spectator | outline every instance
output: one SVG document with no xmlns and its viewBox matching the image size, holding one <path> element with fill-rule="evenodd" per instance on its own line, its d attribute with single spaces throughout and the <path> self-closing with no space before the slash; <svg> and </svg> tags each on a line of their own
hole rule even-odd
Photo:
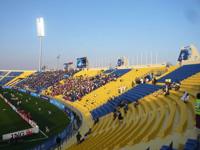
<svg viewBox="0 0 200 150">
<path fill-rule="evenodd" d="M 78 132 L 76 136 L 77 142 L 79 145 L 81 143 L 81 139 L 82 137 L 79 131 Z"/>
<path fill-rule="evenodd" d="M 200 129 L 200 93 L 198 93 L 196 97 L 195 106 L 196 122 L 196 128 L 199 129 Z"/>
<path fill-rule="evenodd" d="M 178 83 L 177 81 L 175 85 L 175 89 L 177 92 L 180 88 L 181 84 L 178 80 Z"/>
<path fill-rule="evenodd" d="M 126 102 L 125 101 L 121 101 L 118 106 L 121 108 L 124 107 L 124 106 Z"/>
<path fill-rule="evenodd" d="M 144 83 L 147 83 L 151 80 L 147 77 L 144 78 Z"/>
<path fill-rule="evenodd" d="M 57 147 L 58 145 L 58 150 L 61 150 L 61 138 L 58 136 L 56 139 Z"/>
<path fill-rule="evenodd" d="M 117 112 L 117 108 L 114 108 L 113 112 Z"/>
<path fill-rule="evenodd" d="M 99 122 L 99 118 L 97 118 L 94 120 L 94 124 L 97 124 Z"/>
<path fill-rule="evenodd" d="M 139 101 L 137 100 L 133 102 L 133 104 L 135 108 L 139 105 Z"/>
<path fill-rule="evenodd" d="M 117 117 L 117 111 L 113 111 L 113 122 Z"/>
<path fill-rule="evenodd" d="M 141 85 L 142 84 L 146 82 L 145 81 L 142 77 L 140 80 Z"/>
<path fill-rule="evenodd" d="M 154 77 L 152 80 L 152 84 L 155 85 L 156 85 L 157 81 L 158 80 Z"/>
<path fill-rule="evenodd" d="M 120 111 L 119 110 L 118 119 L 120 122 L 123 120 L 123 117 Z"/>
<path fill-rule="evenodd" d="M 186 90 L 181 98 L 181 100 L 185 103 L 187 103 L 189 99 L 189 94 Z"/>
<path fill-rule="evenodd" d="M 141 84 L 140 78 L 137 77 L 135 80 L 136 85 L 137 84 Z"/>
<path fill-rule="evenodd" d="M 127 114 L 128 108 L 128 104 L 126 102 L 124 105 L 124 113 Z"/>
<path fill-rule="evenodd" d="M 171 88 L 174 88 L 176 92 L 177 91 L 180 89 L 180 85 L 181 85 L 179 81 L 175 82 L 174 81 L 171 85 Z"/>
<path fill-rule="evenodd" d="M 165 85 L 165 87 L 163 89 L 164 96 L 166 96 L 170 94 L 169 90 L 169 86 L 167 85 Z"/>
<path fill-rule="evenodd" d="M 183 66 L 182 65 L 182 59 L 179 59 L 179 67 Z"/>
</svg>

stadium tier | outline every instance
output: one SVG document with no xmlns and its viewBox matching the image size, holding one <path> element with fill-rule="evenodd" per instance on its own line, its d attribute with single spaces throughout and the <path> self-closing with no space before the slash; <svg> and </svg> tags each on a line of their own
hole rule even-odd
<svg viewBox="0 0 200 150">
<path fill-rule="evenodd" d="M 114 81 L 119 77 L 125 74 L 131 70 L 129 69 L 116 69 L 116 70 L 109 74 L 105 74 L 101 72 L 101 73 L 96 75 L 92 77 L 86 76 L 77 76 L 77 75 L 71 78 L 68 78 L 59 83 L 56 84 L 49 88 L 49 90 L 45 93 L 47 94 L 54 97 L 59 95 L 63 95 L 64 100 L 75 101 L 82 98 L 84 95 L 88 94 L 97 89 L 112 81 Z M 78 73 L 80 75 L 81 73 L 82 72 Z M 84 73 L 88 73 L 86 72 L 84 71 Z"/>
<path fill-rule="evenodd" d="M 73 136 L 63 143 L 63 149 L 72 150 L 86 149 L 91 150 L 109 150 L 116 149 L 133 150 L 148 149 L 152 150 L 167 149 L 171 148 L 179 150 L 183 149 L 196 148 L 197 144 L 192 139 L 197 139 L 197 133 L 194 128 L 195 120 L 195 113 L 194 106 L 196 95 L 200 89 L 200 64 L 189 64 L 181 66 L 167 66 L 163 65 L 124 69 L 110 69 L 106 70 L 96 69 L 86 69 L 79 71 L 73 71 L 69 72 L 63 71 L 31 72 L 27 73 L 14 71 L 1 72 L 1 84 L 15 87 L 12 90 L 0 93 L 18 108 L 25 110 L 33 110 L 26 104 L 30 101 L 28 97 L 23 102 L 21 99 L 22 94 L 13 92 L 17 89 L 27 93 L 25 97 L 30 94 L 37 97 L 37 93 L 33 93 L 33 91 L 40 93 L 40 96 L 63 110 L 64 104 L 80 118 L 82 124 L 75 130 L 71 130 L 75 123 L 71 124 L 69 128 L 64 132 Z M 46 129 L 46 123 L 44 126 L 41 120 L 38 120 L 38 124 L 44 133 L 44 130 L 54 130 L 50 126 Z M 43 106 L 38 107 L 34 100 L 31 105 L 35 108 L 44 110 Z M 182 97 L 188 93 L 189 97 L 185 103 Z M 46 147 L 51 147 L 51 142 L 55 144 L 52 140 Z M 22 103 L 15 99 L 18 97 Z M 33 115 L 34 120 L 38 119 Z"/>
<path fill-rule="evenodd" d="M 4 85 L 16 77 L 5 77 L 0 80 L 0 85 Z"/>
<path fill-rule="evenodd" d="M 0 77 L 1 77 L 0 81 L 0 85 L 5 85 L 6 84 L 15 78 L 23 73 L 24 72 L 10 71 L 0 71 Z"/>
<path fill-rule="evenodd" d="M 18 76 L 24 72 L 11 72 L 6 76 Z"/>
<path fill-rule="evenodd" d="M 184 144 L 187 139 L 191 137 L 195 138 L 196 134 L 194 127 L 195 120 L 194 105 L 194 101 L 196 94 L 200 89 L 200 74 L 197 67 L 196 71 L 181 82 L 180 88 L 178 91 L 174 90 L 170 90 L 170 94 L 166 96 L 162 95 L 162 90 L 159 85 L 154 91 L 153 85 L 144 84 L 138 85 L 142 87 L 145 86 L 153 89 L 150 93 L 154 92 L 154 93 L 146 96 L 136 95 L 141 97 L 138 104 L 132 103 L 128 104 L 128 111 L 125 113 L 123 106 L 118 108 L 123 118 L 122 120 L 115 118 L 113 113 L 110 113 L 100 118 L 98 122 L 94 124 L 92 128 L 92 132 L 89 136 L 85 137 L 85 140 L 80 144 L 76 144 L 71 146 L 68 150 L 91 149 L 107 149 L 125 149 L 129 150 L 134 149 L 138 150 L 141 149 L 147 149 L 149 148 L 155 150 L 159 149 L 163 149 L 162 145 L 167 145 L 173 141 L 174 149 L 184 149 Z M 186 90 L 190 96 L 189 102 L 185 103 L 180 99 Z M 102 112 L 106 114 L 107 111 L 117 105 L 111 102 Z M 134 101 L 135 97 L 128 97 L 129 101 Z M 143 93 L 149 93 L 146 89 Z M 127 94 L 125 93 L 120 96 Z"/>
<path fill-rule="evenodd" d="M 117 69 L 112 72 L 111 73 L 111 74 L 115 74 L 118 78 L 119 77 L 130 71 L 132 69 Z"/>
<path fill-rule="evenodd" d="M 113 69 L 108 69 L 103 72 L 105 74 L 109 74 L 113 72 L 115 70 Z"/>
<path fill-rule="evenodd" d="M 87 111 L 91 111 L 96 108 L 102 105 L 107 102 L 107 101 L 113 97 L 119 96 L 122 93 L 120 92 L 124 92 L 130 89 L 134 86 L 135 79 L 140 77 L 142 78 L 149 75 L 149 74 L 153 73 L 157 74 L 159 69 L 159 71 L 164 71 L 165 69 L 165 67 L 156 67 L 158 68 L 150 67 L 152 68 L 147 68 L 133 69 L 127 73 L 120 77 L 115 81 L 108 83 L 107 84 L 103 86 L 84 96 L 80 101 L 76 102 L 75 103 L 76 107 L 79 107 L 80 105 L 80 109 L 84 109 Z"/>
<path fill-rule="evenodd" d="M 12 87 L 21 82 L 28 77 L 34 73 L 36 71 L 23 71 L 23 73 L 22 73 L 17 76 L 12 80 L 5 84 L 7 86 L 11 86 Z"/>
<path fill-rule="evenodd" d="M 200 52 L 195 45 L 200 46 L 200 0 L 74 0 L 0 0 L 0 150 L 200 150 Z M 184 42 L 190 44 L 184 46 Z"/>
<path fill-rule="evenodd" d="M 45 72 L 37 72 L 33 74 L 16 85 L 18 87 L 31 90 L 34 91 L 39 92 L 60 81 L 66 77 L 66 76 L 68 77 L 74 74 L 74 72 L 57 71 L 47 71 Z"/>
</svg>

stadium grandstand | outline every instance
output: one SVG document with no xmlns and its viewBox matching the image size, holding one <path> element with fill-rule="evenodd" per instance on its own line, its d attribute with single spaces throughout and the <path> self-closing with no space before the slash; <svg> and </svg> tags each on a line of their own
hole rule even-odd
<svg viewBox="0 0 200 150">
<path fill-rule="evenodd" d="M 200 27 L 200 0 L 169 0 L 165 1 L 159 0 L 154 1 L 146 0 L 62 0 L 0 0 L 0 114 L 0 150 L 200 150 Z"/>
<path fill-rule="evenodd" d="M 200 90 L 200 56 L 197 50 L 194 46 L 188 46 L 181 49 L 178 58 L 177 65 L 159 64 L 153 65 L 131 66 L 125 64 L 123 58 L 115 68 L 79 68 L 67 70 L 36 72 L 38 71 L 26 71 L 0 70 L 1 82 L 0 96 L 2 103 L 1 110 L 3 115 L 8 108 L 11 116 L 15 116 L 10 108 L 23 118 L 16 116 L 16 127 L 11 130 L 2 131 L 2 139 L 0 146 L 3 149 L 10 149 L 5 143 L 9 140 L 13 148 L 13 140 L 17 148 L 21 149 L 32 148 L 36 149 L 42 146 L 45 149 L 53 148 L 56 149 L 76 150 L 83 149 L 93 150 L 111 149 L 138 150 L 142 149 L 155 150 L 169 150 L 174 149 L 197 150 L 199 147 L 199 132 L 195 127 L 195 100 Z M 54 122 L 60 119 L 71 120 L 66 127 L 66 120 L 58 126 L 58 131 L 53 131 Z M 37 118 L 37 114 L 43 116 L 44 121 L 56 117 L 60 114 L 60 117 L 51 121 L 47 126 L 42 120 Z M 27 136 L 27 131 L 21 134 L 27 127 L 30 133 Z M 20 147 L 20 143 L 31 143 L 24 146 Z M 37 140 L 42 139 L 37 142 L 30 142 L 29 139 Z M 62 112 L 66 113 L 68 117 L 63 116 Z M 7 103 L 10 107 L 2 107 Z M 51 108 L 50 104 L 58 108 Z M 39 112 L 35 112 L 34 109 L 38 109 Z M 7 132 L 14 132 L 9 134 L 4 134 Z M 11 123 L 6 119 L 8 125 Z M 47 113 L 43 112 L 47 108 Z M 5 124 L 0 123 L 1 127 Z M 30 102 L 30 105 L 25 104 Z M 65 132 L 59 133 L 63 130 Z M 53 141 L 51 137 L 54 136 Z"/>
</svg>

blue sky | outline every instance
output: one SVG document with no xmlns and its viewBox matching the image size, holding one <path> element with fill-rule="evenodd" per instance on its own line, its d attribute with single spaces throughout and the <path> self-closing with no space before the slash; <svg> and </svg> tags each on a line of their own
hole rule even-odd
<svg viewBox="0 0 200 150">
<path fill-rule="evenodd" d="M 192 43 L 200 49 L 200 0 L 137 0 L 0 0 L 0 69 L 37 69 L 38 65 L 39 45 L 39 41 L 36 35 L 36 18 L 42 16 L 45 20 L 46 36 L 44 40 L 44 63 L 50 68 L 56 67 L 56 56 L 60 53 L 60 68 L 64 62 L 73 61 L 78 57 L 85 56 L 89 57 L 89 62 L 94 65 L 101 63 L 103 65 L 109 64 L 121 56 L 125 56 L 129 58 L 132 64 L 136 63 L 136 57 L 143 54 L 145 60 L 147 54 L 149 62 L 150 60 L 150 53 L 157 54 L 159 62 L 169 61 L 175 64 L 179 51 L 180 47 L 188 45 Z"/>
</svg>

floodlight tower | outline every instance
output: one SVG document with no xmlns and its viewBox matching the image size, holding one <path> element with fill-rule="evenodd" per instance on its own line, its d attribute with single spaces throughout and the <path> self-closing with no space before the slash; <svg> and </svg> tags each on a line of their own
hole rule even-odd
<svg viewBox="0 0 200 150">
<path fill-rule="evenodd" d="M 44 19 L 41 17 L 40 17 L 36 19 L 37 31 L 37 36 L 39 37 L 40 45 L 39 60 L 39 68 L 38 69 L 40 73 L 42 69 L 42 40 L 45 35 L 44 24 Z"/>
</svg>

